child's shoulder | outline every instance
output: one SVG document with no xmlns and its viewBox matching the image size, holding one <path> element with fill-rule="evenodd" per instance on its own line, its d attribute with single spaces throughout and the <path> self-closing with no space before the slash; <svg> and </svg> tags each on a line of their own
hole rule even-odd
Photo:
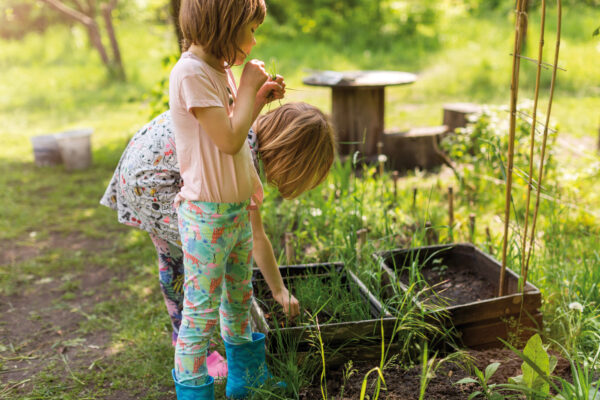
<svg viewBox="0 0 600 400">
<path fill-rule="evenodd" d="M 174 66 L 171 72 L 171 76 L 177 75 L 181 78 L 191 75 L 200 75 L 210 77 L 211 75 L 211 68 L 204 62 L 196 57 L 195 57 L 188 52 L 184 52 L 180 58 Z"/>
</svg>

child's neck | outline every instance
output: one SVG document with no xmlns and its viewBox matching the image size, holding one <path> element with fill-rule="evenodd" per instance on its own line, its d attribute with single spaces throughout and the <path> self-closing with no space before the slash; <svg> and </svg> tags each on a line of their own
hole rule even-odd
<svg viewBox="0 0 600 400">
<path fill-rule="evenodd" d="M 224 65 L 225 65 L 224 61 L 219 59 L 213 55 L 207 52 L 200 46 L 192 44 L 188 50 L 214 68 L 220 71 L 225 71 Z"/>
</svg>

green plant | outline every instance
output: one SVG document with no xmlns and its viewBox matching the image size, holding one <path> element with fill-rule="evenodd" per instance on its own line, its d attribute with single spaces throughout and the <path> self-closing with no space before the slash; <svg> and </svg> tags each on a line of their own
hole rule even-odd
<svg viewBox="0 0 600 400">
<path fill-rule="evenodd" d="M 504 343 L 523 360 L 523 375 L 512 379 L 511 383 L 503 386 L 513 390 L 520 391 L 526 395 L 528 399 L 544 399 L 548 397 L 550 392 L 550 386 L 557 394 L 551 398 L 557 400 L 595 400 L 600 397 L 599 379 L 594 380 L 594 373 L 600 353 L 598 348 L 591 363 L 584 361 L 582 366 L 570 357 L 570 363 L 573 383 L 561 377 L 552 377 L 551 373 L 556 364 L 555 358 L 549 357 L 541 342 L 540 336 L 534 335 L 527 344 L 531 345 L 528 351 L 527 348 L 521 353 L 509 344 Z"/>
<path fill-rule="evenodd" d="M 457 172 L 461 182 L 471 190 L 476 191 L 475 185 L 479 185 L 482 179 L 487 176 L 502 180 L 505 176 L 505 165 L 502 156 L 508 146 L 507 124 L 508 120 L 506 110 L 498 107 L 485 106 L 481 113 L 470 117 L 470 122 L 466 128 L 458 128 L 454 134 L 446 137 L 442 143 L 442 147 L 449 155 L 451 159 L 462 166 Z M 532 105 L 528 102 L 523 102 L 518 106 L 515 136 L 515 169 L 520 180 L 525 183 L 528 177 L 526 172 L 529 164 L 528 140 L 531 129 L 530 117 Z M 556 140 L 557 128 L 554 124 L 549 130 L 549 136 L 548 149 L 552 150 L 553 146 Z M 545 167 L 545 176 L 554 169 L 553 152 L 550 151 Z M 543 115 L 538 114 L 538 121 L 544 120 Z M 539 125 L 536 130 L 543 130 L 543 126 Z"/>
<path fill-rule="evenodd" d="M 271 299 L 263 282 L 257 284 L 257 299 L 269 315 L 275 325 L 283 325 L 287 326 L 292 322 L 297 325 L 311 325 L 314 321 L 313 316 L 319 316 L 323 324 L 338 322 L 365 320 L 372 318 L 370 306 L 361 293 L 359 288 L 342 272 L 332 271 L 326 274 L 313 271 L 309 271 L 299 276 L 285 278 L 286 285 L 299 301 L 304 311 L 295 320 L 291 321 L 285 316 L 281 315 L 280 306 Z"/>
<path fill-rule="evenodd" d="M 572 383 L 562 378 L 558 378 L 561 388 L 561 392 L 552 399 L 554 400 L 596 400 L 600 399 L 600 380 L 596 378 L 594 382 L 594 376 L 597 369 L 597 363 L 600 352 L 600 347 L 596 352 L 591 363 L 584 361 L 582 365 L 570 359 L 570 363 L 572 375 Z"/>
<path fill-rule="evenodd" d="M 379 397 L 379 380 L 381 380 L 385 385 L 385 381 L 381 370 L 380 367 L 374 367 L 366 373 L 361 386 L 360 400 L 364 400 L 366 397 L 366 393 L 368 376 L 372 373 L 376 371 L 378 375 L 377 388 L 373 398 L 372 396 L 372 400 L 377 400 Z"/>
<path fill-rule="evenodd" d="M 340 390 L 340 398 L 344 398 L 344 394 L 345 388 L 349 380 L 357 371 L 354 367 L 353 369 L 353 364 L 352 360 L 349 360 L 344 366 L 343 374 L 342 377 L 343 377 L 342 384 Z"/>
<path fill-rule="evenodd" d="M 526 358 L 522 365 L 523 374 L 509 379 L 509 382 L 517 386 L 527 388 L 531 395 L 530 399 L 540 399 L 548 397 L 550 391 L 550 387 L 548 380 L 557 363 L 557 359 L 553 356 L 549 356 L 542 343 L 541 337 L 535 333 L 528 341 L 522 353 Z"/>
<path fill-rule="evenodd" d="M 474 399 L 480 396 L 489 400 L 502 400 L 506 398 L 505 395 L 496 390 L 497 384 L 490 384 L 489 381 L 501 364 L 497 362 L 488 365 L 483 372 L 473 365 L 473 369 L 476 379 L 469 377 L 464 378 L 456 382 L 456 385 L 468 384 L 470 383 L 479 385 L 481 389 L 473 392 L 469 395 L 468 400 Z"/>
</svg>

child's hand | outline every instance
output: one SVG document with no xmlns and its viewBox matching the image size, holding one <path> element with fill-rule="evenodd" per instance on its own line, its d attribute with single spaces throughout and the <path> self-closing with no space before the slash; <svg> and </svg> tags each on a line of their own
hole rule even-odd
<svg viewBox="0 0 600 400">
<path fill-rule="evenodd" d="M 250 88 L 257 92 L 266 81 L 269 76 L 265 70 L 265 66 L 263 62 L 259 60 L 251 60 L 245 64 L 240 81 L 240 89 L 245 86 Z"/>
<path fill-rule="evenodd" d="M 284 79 L 280 74 L 275 76 L 271 76 L 263 85 L 259 90 L 257 94 L 256 101 L 258 103 L 264 105 L 275 100 L 283 99 L 285 95 L 285 89 L 286 85 Z"/>
<path fill-rule="evenodd" d="M 277 293 L 273 293 L 273 297 L 283 308 L 284 313 L 290 318 L 294 318 L 298 316 L 300 311 L 299 310 L 299 303 L 297 299 L 284 287 L 281 291 Z"/>
</svg>

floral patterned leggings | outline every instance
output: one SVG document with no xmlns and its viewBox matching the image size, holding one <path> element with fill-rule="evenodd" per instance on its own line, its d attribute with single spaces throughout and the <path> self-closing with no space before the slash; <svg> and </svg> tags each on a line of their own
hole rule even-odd
<svg viewBox="0 0 600 400">
<path fill-rule="evenodd" d="M 167 310 L 171 320 L 172 328 L 172 342 L 174 347 L 176 344 L 181 323 L 182 317 L 183 300 L 184 296 L 183 292 L 184 272 L 183 255 L 181 247 L 158 237 L 154 235 L 150 234 L 151 239 L 157 251 L 159 271 L 159 281 Z"/>
<path fill-rule="evenodd" d="M 206 355 L 211 335 L 220 319 L 221 335 L 232 343 L 243 343 L 251 341 L 251 330 L 249 325 L 250 307 L 252 296 L 251 270 L 252 260 L 252 232 L 248 216 L 248 201 L 241 203 L 213 203 L 193 201 L 183 201 L 178 208 L 179 229 L 182 242 L 185 280 L 183 285 L 184 293 L 184 302 L 181 325 L 175 351 L 175 373 L 178 381 L 187 385 L 198 386 L 205 384 L 208 376 L 206 365 Z"/>
</svg>

